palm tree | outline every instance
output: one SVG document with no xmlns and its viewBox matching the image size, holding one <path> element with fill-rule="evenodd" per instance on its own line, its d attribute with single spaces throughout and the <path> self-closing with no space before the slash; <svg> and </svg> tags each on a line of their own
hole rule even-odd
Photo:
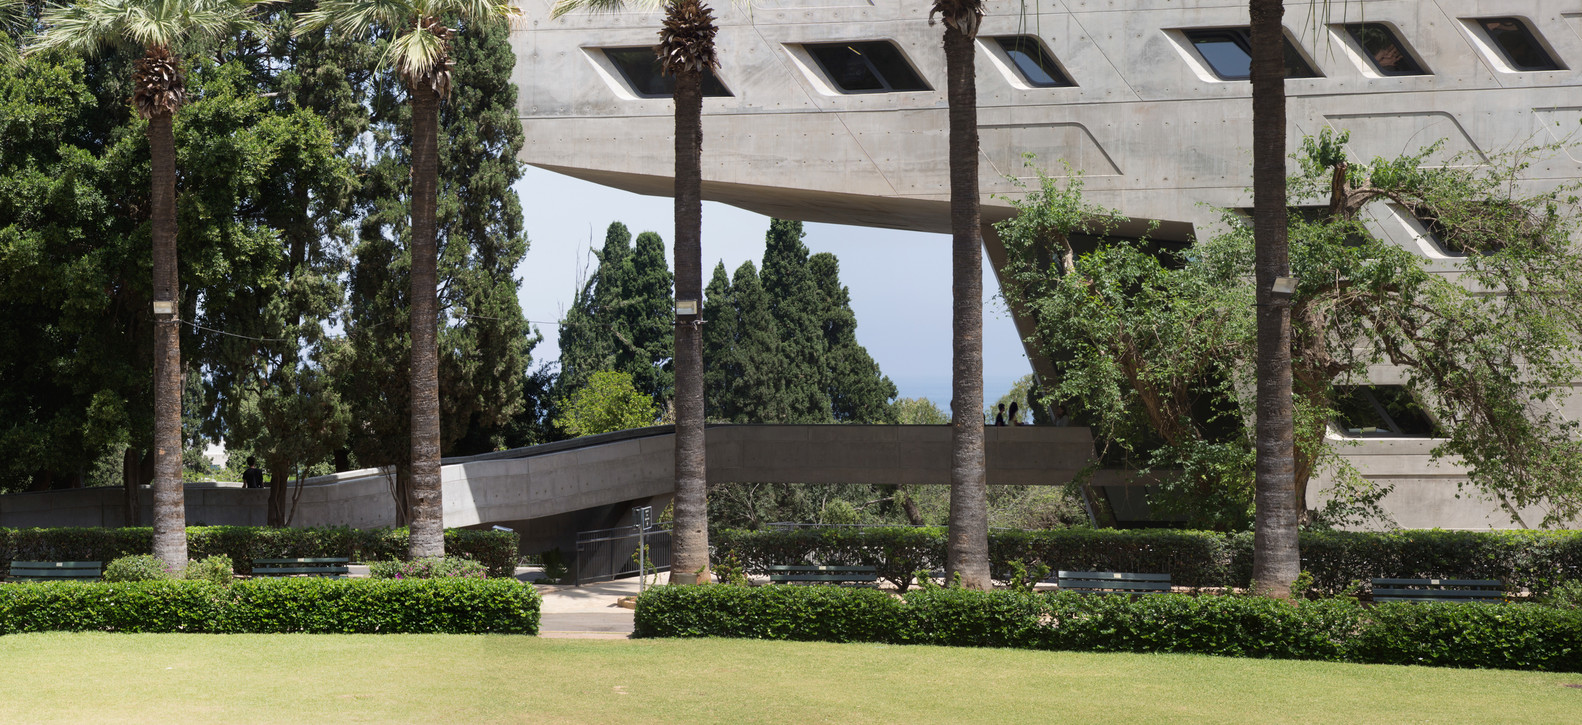
<svg viewBox="0 0 1582 725">
<path fill-rule="evenodd" d="M 701 126 L 702 82 L 707 70 L 718 66 L 713 39 L 717 32 L 711 9 L 698 0 L 558 0 L 551 13 L 554 18 L 575 10 L 616 11 L 630 4 L 664 8 L 665 13 L 657 49 L 662 72 L 675 78 L 675 159 L 674 188 L 676 299 L 701 304 Z M 672 583 L 704 583 L 710 581 L 707 521 L 707 500 L 701 333 L 701 316 L 677 314 L 675 332 L 675 491 L 673 525 Z"/>
<path fill-rule="evenodd" d="M 248 13 L 260 0 L 84 0 L 74 5 L 51 5 L 40 18 L 44 29 L 27 48 L 28 53 L 56 50 L 92 55 L 108 44 L 142 50 L 143 56 L 134 64 L 132 105 L 146 121 L 151 163 L 150 213 L 155 327 L 154 366 L 154 554 L 171 570 L 185 568 L 187 557 L 183 484 L 181 478 L 181 398 L 182 380 L 179 335 L 179 284 L 177 260 L 176 178 L 173 119 L 186 99 L 185 79 L 176 47 L 191 40 L 213 40 L 258 27 Z"/>
<path fill-rule="evenodd" d="M 19 55 L 12 39 L 22 37 L 28 27 L 27 5 L 25 0 L 0 0 L 0 66 L 18 63 Z"/>
<path fill-rule="evenodd" d="M 409 552 L 412 558 L 444 555 L 439 417 L 436 207 L 438 178 L 437 130 L 439 106 L 450 93 L 451 79 L 448 41 L 453 30 L 444 24 L 451 17 L 467 22 L 489 22 L 516 14 L 509 0 L 323 0 L 316 9 L 300 17 L 295 33 L 299 35 L 333 26 L 343 37 L 362 38 L 377 30 L 392 36 L 381 64 L 398 72 L 408 88 L 412 107 L 411 154 L 411 253 L 410 292 L 411 344 L 410 397 L 411 425 L 411 483 Z"/>
<path fill-rule="evenodd" d="M 976 111 L 974 42 L 983 13 L 983 0 L 934 0 L 930 18 L 936 13 L 943 19 L 949 125 L 950 212 L 952 229 L 953 295 L 953 361 L 951 491 L 946 574 L 966 588 L 991 589 L 987 533 L 986 464 L 982 412 L 983 388 L 982 365 L 982 267 L 978 172 L 979 145 Z"/>
<path fill-rule="evenodd" d="M 1284 80 L 1283 0 L 1250 0 L 1253 119 L 1255 275 L 1257 290 L 1257 363 L 1255 521 L 1253 589 L 1268 596 L 1286 597 L 1299 573 L 1298 531 L 1299 515 L 1295 487 L 1290 319 L 1290 308 L 1272 294 L 1275 278 L 1289 276 L 1285 165 L 1286 111 Z"/>
</svg>

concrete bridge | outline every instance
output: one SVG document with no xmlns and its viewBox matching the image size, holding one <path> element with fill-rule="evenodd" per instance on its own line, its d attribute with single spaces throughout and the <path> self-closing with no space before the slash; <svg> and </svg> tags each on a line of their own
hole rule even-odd
<svg viewBox="0 0 1582 725">
<path fill-rule="evenodd" d="M 674 439 L 672 426 L 655 426 L 467 457 L 445 459 L 443 473 L 445 526 L 452 527 L 508 526 L 522 533 L 525 552 L 563 544 L 577 531 L 628 524 L 632 505 L 665 506 L 674 491 Z M 720 425 L 707 428 L 709 483 L 786 483 L 949 484 L 949 426 L 865 425 Z M 993 485 L 1057 485 L 1067 483 L 1093 456 L 1092 438 L 1087 428 L 1017 426 L 986 428 L 988 482 Z M 386 469 L 362 469 L 309 479 L 304 484 L 292 525 L 301 527 L 342 525 L 365 528 L 394 525 L 393 474 Z M 122 526 L 126 520 L 122 488 L 93 488 L 0 496 L 0 526 Z M 268 491 L 242 489 L 238 483 L 188 484 L 186 495 L 188 524 L 264 525 Z M 143 490 L 143 521 L 150 521 L 151 491 Z"/>
</svg>

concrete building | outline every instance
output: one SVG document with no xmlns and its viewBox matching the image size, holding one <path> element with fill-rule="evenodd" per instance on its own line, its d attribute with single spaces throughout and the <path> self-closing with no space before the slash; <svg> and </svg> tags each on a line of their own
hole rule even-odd
<svg viewBox="0 0 1582 725">
<path fill-rule="evenodd" d="M 992 0 L 982 25 L 977 54 L 982 198 L 986 226 L 1010 214 L 1006 202 L 1032 174 L 1022 156 L 1031 152 L 1052 176 L 1064 173 L 1062 164 L 1084 172 L 1089 200 L 1121 211 L 1133 221 L 1121 234 L 1157 223 L 1154 239 L 1186 243 L 1220 225 L 1220 209 L 1251 207 L 1251 89 L 1245 78 L 1247 5 L 1226 0 Z M 941 29 L 928 23 L 929 3 L 897 0 L 762 0 L 749 8 L 715 2 L 721 65 L 704 101 L 703 197 L 769 215 L 812 221 L 937 232 L 948 232 L 946 105 Z M 1379 0 L 1324 4 L 1287 0 L 1289 149 L 1323 128 L 1351 131 L 1354 158 L 1392 157 L 1443 139 L 1441 157 L 1480 158 L 1530 144 L 1570 140 L 1581 127 L 1582 6 L 1550 0 Z M 513 40 L 526 163 L 644 195 L 672 194 L 671 104 L 643 49 L 656 43 L 656 13 L 583 14 L 551 20 L 546 0 L 527 0 Z M 1499 527 L 1510 523 L 1485 502 L 1455 498 L 1465 472 L 1452 464 L 1429 466 L 1431 440 L 1407 436 L 1365 439 L 1347 454 L 1365 475 L 1397 486 L 1387 504 L 1403 526 Z M 1381 205 L 1370 211 L 1370 223 L 1381 237 L 1430 259 L 1433 270 L 1451 275 L 1457 263 L 1410 216 Z M 1530 166 L 1522 183 L 1542 188 L 1582 176 L 1582 152 L 1572 149 Z M 998 270 L 1005 254 L 991 227 L 984 226 L 987 257 Z M 1372 383 L 1399 386 L 1401 371 L 1377 368 Z M 1582 416 L 1582 399 L 1572 398 L 1564 413 Z M 1036 369 L 1047 374 L 1048 363 L 1031 354 Z"/>
</svg>

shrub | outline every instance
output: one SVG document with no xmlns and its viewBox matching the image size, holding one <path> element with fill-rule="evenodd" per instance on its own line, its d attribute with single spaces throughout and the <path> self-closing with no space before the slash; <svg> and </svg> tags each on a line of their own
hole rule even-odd
<svg viewBox="0 0 1582 725">
<path fill-rule="evenodd" d="M 110 561 L 103 569 L 103 579 L 107 582 L 129 582 L 152 581 L 170 578 L 170 573 L 166 570 L 163 562 L 149 553 L 140 555 L 124 556 Z"/>
<path fill-rule="evenodd" d="M 927 587 L 898 598 L 875 590 L 823 587 L 657 586 L 637 600 L 636 635 L 646 637 L 720 636 L 771 639 L 880 642 L 1083 651 L 1176 652 L 1228 656 L 1582 672 L 1582 612 L 1521 604 L 1391 604 L 1368 608 L 1350 599 L 1288 601 L 1246 596 L 1153 595 L 1138 597 L 1085 595 L 1069 592 L 1034 594 L 1004 590 L 980 591 Z"/>
<path fill-rule="evenodd" d="M 270 578 L 239 581 L 226 588 L 204 580 L 165 580 L 119 583 L 42 582 L 0 586 L 0 635 L 21 632 L 66 631 L 242 633 L 482 633 L 537 634 L 541 599 L 534 589 L 510 579 L 373 580 L 369 579 Z"/>
<path fill-rule="evenodd" d="M 228 586 L 234 579 L 234 569 L 231 559 L 224 555 L 216 555 L 197 560 L 190 561 L 183 573 L 183 578 L 189 580 L 204 580 L 222 586 Z"/>
<path fill-rule="evenodd" d="M 346 557 L 357 562 L 407 558 L 409 532 L 404 528 L 360 530 L 347 527 L 281 528 L 235 526 L 191 526 L 187 529 L 189 553 L 193 559 L 225 554 L 241 574 L 251 574 L 251 562 L 258 558 L 297 558 Z M 117 529 L 96 528 L 0 529 L 0 569 L 13 560 L 72 561 L 111 561 L 120 557 L 152 553 L 152 530 L 149 526 Z M 450 529 L 445 531 L 446 553 L 473 559 L 486 565 L 491 577 L 514 577 L 518 538 L 515 532 L 465 529 Z"/>
<path fill-rule="evenodd" d="M 481 563 L 468 559 L 456 557 L 427 557 L 410 561 L 377 561 L 369 563 L 371 577 L 377 579 L 477 578 L 487 578 L 487 571 Z"/>
<path fill-rule="evenodd" d="M 1554 588 L 1543 598 L 1541 603 L 1554 608 L 1568 610 L 1582 610 L 1582 580 L 1572 580 L 1564 583 Z"/>
</svg>

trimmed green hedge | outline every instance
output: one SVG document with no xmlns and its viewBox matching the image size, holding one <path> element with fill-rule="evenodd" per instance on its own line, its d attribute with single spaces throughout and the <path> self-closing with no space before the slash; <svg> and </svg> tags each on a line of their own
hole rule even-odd
<svg viewBox="0 0 1582 725">
<path fill-rule="evenodd" d="M 1388 604 L 1366 607 L 1348 598 L 1293 602 L 1243 596 L 1152 595 L 1138 598 L 1061 593 L 1029 594 L 1006 590 L 987 592 L 933 588 L 897 597 L 867 588 L 711 585 L 654 587 L 637 600 L 635 635 L 642 637 L 735 637 L 769 639 L 1007 647 L 1050 650 L 1194 653 L 1227 656 L 1582 672 L 1582 612 L 1519 604 Z"/>
<path fill-rule="evenodd" d="M 1510 531 L 1488 532 L 1425 530 L 1407 530 L 1392 532 L 1305 532 L 1301 534 L 1302 568 L 1313 574 L 1315 591 L 1332 596 L 1375 577 L 1500 579 L 1512 588 L 1527 588 L 1540 595 L 1562 581 L 1582 579 L 1582 531 Z M 989 532 L 992 574 L 1002 582 L 1012 577 L 1012 563 L 1062 570 L 1170 573 L 1174 585 L 1196 587 L 1249 586 L 1251 577 L 1252 534 L 1177 530 L 1079 529 Z M 904 591 L 914 571 L 944 568 L 945 530 L 941 528 L 886 527 L 882 528 L 808 528 L 789 530 L 724 530 L 713 535 L 717 565 L 733 555 L 750 575 L 767 575 L 770 565 L 804 563 L 875 566 L 879 575 Z"/>
<path fill-rule="evenodd" d="M 356 562 L 407 558 L 409 534 L 407 528 L 357 529 L 346 527 L 302 528 L 279 528 L 236 526 L 188 526 L 189 558 L 229 555 L 239 574 L 250 574 L 253 558 L 347 557 Z M 125 556 L 152 553 L 152 529 L 148 527 L 119 528 L 60 528 L 0 529 L 0 572 L 13 560 L 73 561 L 109 561 Z M 445 538 L 447 554 L 474 559 L 486 565 L 491 577 L 513 577 L 517 558 L 518 537 L 516 533 L 490 530 L 446 529 Z"/>
<path fill-rule="evenodd" d="M 173 580 L 118 583 L 54 582 L 0 584 L 0 635 L 25 632 L 71 631 L 234 633 L 473 633 L 537 634 L 541 599 L 534 588 L 509 579 L 454 579 L 392 580 L 305 578 L 271 578 L 237 582 L 227 587 L 204 581 Z"/>
</svg>

